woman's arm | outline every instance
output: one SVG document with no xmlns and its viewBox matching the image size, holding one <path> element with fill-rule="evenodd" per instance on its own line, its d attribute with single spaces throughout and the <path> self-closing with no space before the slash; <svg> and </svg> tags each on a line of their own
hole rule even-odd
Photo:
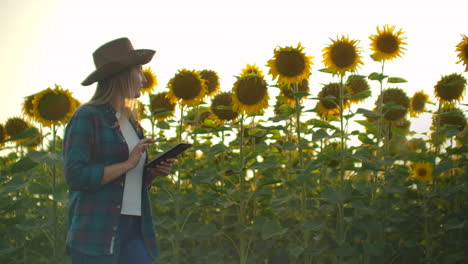
<svg viewBox="0 0 468 264">
<path fill-rule="evenodd" d="M 146 150 L 149 143 L 153 143 L 156 141 L 152 139 L 142 139 L 133 149 L 129 155 L 129 159 L 124 162 L 114 164 L 104 167 L 104 174 L 101 181 L 101 184 L 106 184 L 120 177 L 124 174 L 129 170 L 136 167 L 143 154 Z"/>
</svg>

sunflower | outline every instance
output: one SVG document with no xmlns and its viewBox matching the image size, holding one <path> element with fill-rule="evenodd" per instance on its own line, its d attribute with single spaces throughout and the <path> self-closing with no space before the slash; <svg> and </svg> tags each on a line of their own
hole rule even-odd
<svg viewBox="0 0 468 264">
<path fill-rule="evenodd" d="M 147 115 L 147 113 L 145 105 L 139 100 L 137 100 L 138 106 L 138 113 L 139 117 L 143 117 Z"/>
<path fill-rule="evenodd" d="M 23 119 L 19 117 L 12 117 L 7 120 L 5 124 L 5 131 L 7 136 L 12 137 L 13 137 L 19 134 L 31 126 Z M 23 142 L 27 139 L 22 139 L 15 142 L 19 144 Z"/>
<path fill-rule="evenodd" d="M 457 64 L 462 63 L 465 65 L 465 72 L 467 72 L 468 70 L 468 38 L 466 35 L 462 35 L 462 40 L 456 47 L 456 52 L 458 52 L 458 58 L 460 59 L 457 63 Z"/>
<path fill-rule="evenodd" d="M 178 71 L 175 75 L 169 82 L 167 86 L 170 90 L 167 95 L 170 101 L 175 104 L 180 101 L 181 105 L 195 106 L 199 104 L 203 97 L 205 96 L 207 89 L 206 81 L 202 78 L 199 72 L 192 70 L 183 69 Z"/>
<path fill-rule="evenodd" d="M 352 95 L 367 91 L 370 91 L 370 86 L 366 79 L 358 76 L 359 75 L 350 75 L 348 79 L 345 84 L 346 91 L 350 93 Z M 352 103 L 357 103 L 361 101 L 365 100 L 365 98 L 359 99 L 355 99 L 351 98 L 350 101 Z"/>
<path fill-rule="evenodd" d="M 335 75 L 336 74 L 344 75 L 347 71 L 354 72 L 359 66 L 359 64 L 363 64 L 361 60 L 360 50 L 357 46 L 358 40 L 350 40 L 346 37 L 342 35 L 341 37 L 336 40 L 330 39 L 333 43 L 322 50 L 323 52 L 322 56 L 324 59 L 323 61 L 328 70 Z"/>
<path fill-rule="evenodd" d="M 317 103 L 316 110 L 319 116 L 323 119 L 327 119 L 326 117 L 332 116 L 336 117 L 339 116 L 340 110 L 340 83 L 330 83 L 323 86 L 322 90 L 318 93 L 319 102 Z M 344 109 L 348 107 L 349 103 L 348 99 L 344 98 L 343 101 L 343 107 Z M 345 87 L 342 88 L 346 89 Z"/>
<path fill-rule="evenodd" d="M 247 75 L 238 77 L 232 89 L 232 94 L 233 110 L 240 113 L 243 112 L 250 115 L 250 114 L 263 113 L 264 109 L 268 107 L 268 103 L 269 97 L 267 89 L 267 84 L 263 77 L 259 75 L 253 74 L 249 74 Z"/>
<path fill-rule="evenodd" d="M 33 100 L 35 96 L 35 94 L 25 97 L 22 106 L 22 110 L 24 117 L 30 121 L 33 121 L 35 117 L 34 114 Z"/>
<path fill-rule="evenodd" d="M 150 104 L 149 106 L 151 114 L 153 118 L 159 121 L 162 121 L 174 115 L 175 108 L 175 104 L 170 101 L 167 96 L 168 92 L 161 92 L 161 93 L 150 95 Z"/>
<path fill-rule="evenodd" d="M 402 41 L 407 38 L 400 36 L 405 33 L 401 29 L 394 33 L 395 27 L 396 26 L 392 26 L 384 25 L 382 31 L 378 25 L 377 28 L 377 35 L 372 35 L 369 37 L 371 41 L 371 48 L 374 52 L 371 56 L 374 60 L 378 61 L 387 60 L 392 60 L 400 56 L 404 53 L 403 50 L 407 50 L 402 46 L 408 44 Z"/>
<path fill-rule="evenodd" d="M 439 118 L 439 125 L 442 127 L 447 126 L 451 126 L 455 128 L 459 131 L 463 131 L 467 123 L 465 116 L 462 110 L 456 108 L 454 104 L 450 103 L 451 104 L 446 104 L 442 106 L 440 110 L 437 111 L 433 118 L 433 126 L 436 127 L 437 125 L 437 118 Z"/>
<path fill-rule="evenodd" d="M 292 109 L 290 104 L 288 103 L 286 98 L 282 95 L 278 95 L 280 96 L 276 96 L 276 102 L 273 109 L 275 116 L 282 116 L 286 115 L 291 112 L 290 110 Z"/>
<path fill-rule="evenodd" d="M 218 76 L 216 72 L 211 70 L 203 70 L 201 71 L 200 72 L 201 78 L 205 80 L 206 81 L 207 89 L 207 94 L 208 96 L 212 96 L 219 91 L 220 87 L 219 77 Z"/>
<path fill-rule="evenodd" d="M 158 83 L 157 78 L 155 74 L 152 70 L 151 67 L 147 67 L 143 69 L 142 72 L 146 80 L 141 90 L 142 93 L 146 93 L 150 94 L 153 90 L 155 86 L 157 86 Z"/>
<path fill-rule="evenodd" d="M 245 68 L 243 69 L 242 70 L 239 76 L 244 76 L 250 74 L 254 74 L 258 75 L 262 77 L 264 77 L 264 75 L 262 71 L 260 70 L 256 64 L 247 64 Z"/>
<path fill-rule="evenodd" d="M 280 88 L 280 92 L 282 96 L 283 95 L 287 103 L 291 105 L 291 106 L 295 106 L 295 102 L 296 97 L 295 97 L 293 89 L 290 87 L 286 85 L 279 84 Z M 307 79 L 303 79 L 297 86 L 297 92 L 303 92 L 308 93 L 309 91 L 309 83 Z"/>
<path fill-rule="evenodd" d="M 76 104 L 77 100 L 72 97 L 71 92 L 67 90 L 63 90 L 59 85 L 55 85 L 55 89 L 48 88 L 42 91 L 35 96 L 33 100 L 33 106 L 35 119 L 44 126 L 49 127 L 53 124 L 58 124 L 65 123 L 77 108 Z"/>
<path fill-rule="evenodd" d="M 455 101 L 459 101 L 463 99 L 463 95 L 465 91 L 466 85 L 466 79 L 460 74 L 454 73 L 449 75 L 443 76 L 434 87 L 435 89 L 435 94 L 437 98 L 438 98 L 440 102 L 445 103 Z"/>
<path fill-rule="evenodd" d="M 304 55 L 306 54 L 303 52 L 304 48 L 301 45 L 299 42 L 296 48 L 291 46 L 283 47 L 279 47 L 275 48 L 274 53 L 274 57 L 267 62 L 267 66 L 270 68 L 269 72 L 272 76 L 274 81 L 278 77 L 278 82 L 284 84 L 288 85 L 302 82 L 304 79 L 308 79 L 311 73 L 311 67 L 312 63 L 311 60 L 313 57 Z"/>
<path fill-rule="evenodd" d="M 213 98 L 211 106 L 211 110 L 214 115 L 220 123 L 233 120 L 238 117 L 238 113 L 232 110 L 233 106 L 232 101 L 232 92 L 223 92 L 218 94 Z"/>
<path fill-rule="evenodd" d="M 383 109 L 384 119 L 388 121 L 395 121 L 400 119 L 404 117 L 408 111 L 410 102 L 409 98 L 403 90 L 398 88 L 389 88 L 384 91 L 379 97 L 376 102 L 376 107 L 380 103 L 381 97 L 383 95 Z"/>
<path fill-rule="evenodd" d="M 205 128 L 212 127 L 211 116 L 212 112 L 211 114 L 210 108 L 206 107 L 199 107 L 199 109 L 198 110 L 192 109 L 188 111 L 184 117 L 184 125 L 187 129 L 192 128 Z"/>
<path fill-rule="evenodd" d="M 423 182 L 430 182 L 432 179 L 433 167 L 431 163 L 425 162 L 417 162 L 413 164 L 411 172 L 412 176 L 412 178 L 419 180 Z"/>
<path fill-rule="evenodd" d="M 410 116 L 412 117 L 416 117 L 421 113 L 425 111 L 426 111 L 425 105 L 430 101 L 428 100 L 429 96 L 422 91 L 417 91 L 413 96 L 411 99 L 410 104 Z"/>
<path fill-rule="evenodd" d="M 23 140 L 22 145 L 26 146 L 33 149 L 37 149 L 37 148 L 42 142 L 43 137 L 42 136 L 40 133 L 39 129 L 31 125 L 30 130 L 31 128 L 34 132 L 35 136 Z"/>
</svg>

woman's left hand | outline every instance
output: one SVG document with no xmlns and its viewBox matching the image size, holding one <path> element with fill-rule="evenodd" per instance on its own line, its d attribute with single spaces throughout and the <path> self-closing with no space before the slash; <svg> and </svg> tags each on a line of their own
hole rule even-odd
<svg viewBox="0 0 468 264">
<path fill-rule="evenodd" d="M 171 169 L 172 163 L 176 160 L 174 159 L 169 159 L 164 161 L 163 161 L 155 167 L 150 167 L 146 169 L 148 169 L 149 179 L 150 179 L 149 183 L 150 183 L 157 177 L 162 177 L 166 176 L 171 172 L 172 168 Z"/>
</svg>

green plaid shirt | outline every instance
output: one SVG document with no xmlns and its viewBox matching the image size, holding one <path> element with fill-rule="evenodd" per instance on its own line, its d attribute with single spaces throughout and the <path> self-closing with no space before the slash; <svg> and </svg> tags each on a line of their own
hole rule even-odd
<svg viewBox="0 0 468 264">
<path fill-rule="evenodd" d="M 72 248 L 86 254 L 93 255 L 112 255 L 119 222 L 125 179 L 124 175 L 105 185 L 101 184 L 105 166 L 126 161 L 129 155 L 129 150 L 126 142 L 119 128 L 115 110 L 109 104 L 97 106 L 93 105 L 84 105 L 76 111 L 67 125 L 65 130 L 63 146 L 64 166 L 64 173 L 69 189 L 69 201 L 68 230 L 66 244 L 68 251 Z M 148 196 L 148 186 L 147 171 L 143 174 L 141 232 L 145 244 L 150 254 L 154 257 L 159 255 L 152 218 L 150 204 Z M 140 139 L 144 137 L 141 126 L 137 123 L 131 122 Z"/>
</svg>

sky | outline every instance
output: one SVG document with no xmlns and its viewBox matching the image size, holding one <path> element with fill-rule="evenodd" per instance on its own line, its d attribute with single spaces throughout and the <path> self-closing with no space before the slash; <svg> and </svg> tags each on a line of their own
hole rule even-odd
<svg viewBox="0 0 468 264">
<path fill-rule="evenodd" d="M 86 76 L 94 70 L 92 52 L 103 43 L 124 36 L 129 37 L 135 48 L 155 49 L 157 53 L 149 64 L 157 76 L 159 84 L 155 92 L 165 91 L 168 82 L 179 69 L 208 69 L 216 71 L 220 77 L 222 91 L 231 90 L 235 77 L 246 64 L 256 63 L 265 74 L 269 71 L 265 64 L 273 55 L 274 48 L 278 46 L 294 46 L 301 42 L 307 56 L 314 56 L 310 84 L 310 93 L 314 96 L 318 94 L 322 84 L 338 80 L 330 75 L 317 71 L 323 68 L 322 49 L 342 34 L 360 41 L 364 65 L 358 70 L 359 74 L 367 75 L 380 69 L 380 64 L 370 59 L 370 35 L 377 33 L 376 27 L 388 24 L 403 30 L 408 44 L 404 56 L 386 64 L 385 73 L 391 76 L 403 77 L 409 82 L 397 85 L 411 97 L 416 90 L 423 90 L 432 96 L 433 87 L 442 76 L 456 72 L 468 77 L 461 64 L 456 64 L 457 58 L 455 47 L 461 40 L 461 34 L 468 35 L 466 19 L 468 0 L 394 0 L 390 1 L 370 0 L 337 0 L 333 1 L 293 0 L 239 0 L 235 1 L 213 0 L 174 0 L 168 1 L 150 0 L 0 0 L 0 90 L 0 123 L 4 123 L 9 117 L 21 115 L 21 105 L 24 97 L 57 84 L 71 91 L 76 98 L 82 102 L 89 100 L 96 86 L 80 86 Z M 412 123 L 412 129 L 423 132 L 429 129 L 430 115 L 424 115 Z M 378 82 L 372 84 L 373 97 L 368 99 L 361 107 L 372 108 L 378 92 Z M 274 97 L 279 91 L 271 87 L 270 106 L 275 103 Z M 315 102 L 309 101 L 305 108 L 312 108 Z M 271 77 L 267 76 L 267 83 L 274 84 Z M 147 102 L 147 97 L 142 97 L 143 102 Z"/>
</svg>

